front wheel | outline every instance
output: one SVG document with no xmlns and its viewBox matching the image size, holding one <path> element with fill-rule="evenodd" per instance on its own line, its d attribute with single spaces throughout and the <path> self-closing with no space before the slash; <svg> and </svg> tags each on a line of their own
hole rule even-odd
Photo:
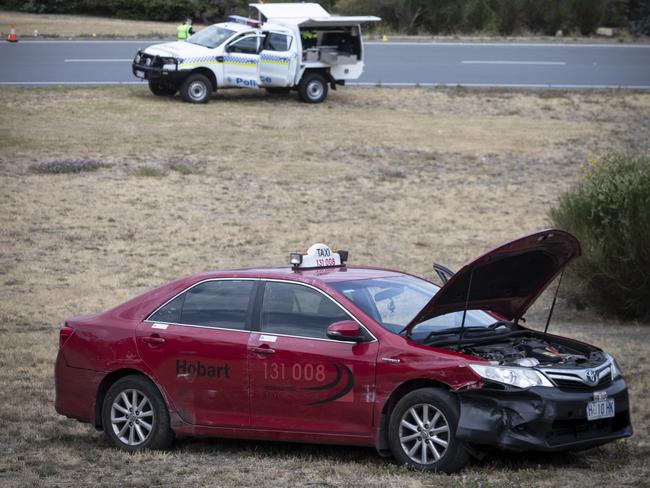
<svg viewBox="0 0 650 488">
<path fill-rule="evenodd" d="M 212 90 L 212 85 L 209 79 L 203 75 L 198 73 L 189 76 L 184 82 L 181 87 L 181 95 L 184 101 L 191 103 L 208 103 Z"/>
<path fill-rule="evenodd" d="M 392 452 L 397 461 L 414 469 L 426 471 L 439 471 L 450 473 L 460 470 L 466 465 L 469 459 L 469 454 L 462 443 L 455 438 L 459 415 L 457 404 L 447 392 L 434 388 L 423 388 L 405 395 L 397 404 L 391 414 L 389 425 L 389 444 Z"/>
<path fill-rule="evenodd" d="M 119 379 L 111 386 L 104 399 L 102 409 L 102 422 L 105 435 L 116 447 L 128 451 L 137 451 L 147 449 L 165 449 L 171 445 L 173 438 L 168 410 L 162 396 L 156 387 L 145 377 L 133 375 Z"/>
<path fill-rule="evenodd" d="M 301 80 L 298 89 L 302 101 L 308 103 L 320 103 L 326 99 L 328 92 L 328 83 L 324 76 L 318 73 L 306 73 Z"/>
</svg>

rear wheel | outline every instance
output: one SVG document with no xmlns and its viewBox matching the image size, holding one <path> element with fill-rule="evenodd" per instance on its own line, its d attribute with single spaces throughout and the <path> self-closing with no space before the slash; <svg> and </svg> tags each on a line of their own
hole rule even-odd
<svg viewBox="0 0 650 488">
<path fill-rule="evenodd" d="M 459 413 L 455 401 L 447 392 L 433 388 L 423 388 L 405 395 L 397 404 L 391 414 L 389 425 L 389 443 L 392 452 L 397 461 L 417 470 L 452 472 L 458 471 L 466 465 L 469 459 L 469 453 L 464 449 L 464 444 L 456 440 L 455 434 L 457 429 Z"/>
<path fill-rule="evenodd" d="M 177 92 L 177 88 L 171 84 L 165 83 L 158 81 L 154 81 L 150 80 L 148 84 L 149 84 L 149 88 L 152 93 L 157 96 L 173 96 Z"/>
<path fill-rule="evenodd" d="M 171 431 L 169 415 L 165 402 L 157 388 L 148 379 L 141 376 L 131 375 L 120 379 L 112 385 L 105 396 L 102 408 L 102 423 L 106 437 L 118 448 L 129 451 L 135 451 L 147 449 L 163 449 L 169 447 L 173 439 L 173 432 Z"/>
<path fill-rule="evenodd" d="M 307 103 L 321 103 L 327 97 L 328 91 L 328 83 L 324 76 L 319 73 L 306 73 L 301 80 L 298 89 L 301 100 Z"/>
<path fill-rule="evenodd" d="M 212 90 L 212 85 L 209 79 L 203 75 L 198 73 L 189 76 L 183 83 L 181 87 L 181 95 L 184 101 L 191 103 L 208 103 Z"/>
</svg>

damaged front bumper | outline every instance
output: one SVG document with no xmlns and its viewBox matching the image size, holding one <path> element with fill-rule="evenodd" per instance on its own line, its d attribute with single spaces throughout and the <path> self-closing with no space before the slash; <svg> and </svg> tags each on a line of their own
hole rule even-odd
<svg viewBox="0 0 650 488">
<path fill-rule="evenodd" d="M 584 449 L 604 444 L 614 440 L 631 436 L 633 432 L 630 420 L 627 387 L 623 378 L 618 378 L 608 386 L 597 390 L 601 397 L 603 390 L 615 403 L 615 417 L 587 421 L 587 404 L 594 399 L 594 391 L 570 391 L 547 387 L 535 387 L 525 390 L 500 390 L 487 387 L 480 389 L 459 391 L 460 413 L 457 435 L 458 440 L 477 445 L 497 446 L 504 449 L 523 451 L 529 450 L 548 451 L 559 451 L 571 449 Z"/>
</svg>

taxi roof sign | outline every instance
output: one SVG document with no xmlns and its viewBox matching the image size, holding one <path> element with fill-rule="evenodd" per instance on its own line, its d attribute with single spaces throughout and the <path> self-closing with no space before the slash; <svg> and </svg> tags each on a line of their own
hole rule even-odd
<svg viewBox="0 0 650 488">
<path fill-rule="evenodd" d="M 298 252 L 290 254 L 290 264 L 295 268 L 318 268 L 342 266 L 348 258 L 348 251 L 342 251 L 334 252 L 326 245 L 322 243 L 316 243 L 311 246 L 304 255 Z"/>
</svg>

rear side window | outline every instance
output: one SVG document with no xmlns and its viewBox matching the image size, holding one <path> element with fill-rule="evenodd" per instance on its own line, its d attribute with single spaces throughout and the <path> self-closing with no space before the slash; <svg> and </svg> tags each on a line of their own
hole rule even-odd
<svg viewBox="0 0 650 488">
<path fill-rule="evenodd" d="M 181 294 L 154 313 L 148 320 L 156 322 L 175 323 L 180 322 L 181 313 L 185 294 Z"/>
<path fill-rule="evenodd" d="M 326 332 L 329 325 L 336 322 L 351 319 L 351 317 L 332 300 L 323 294 L 308 287 L 288 283 L 266 282 L 260 319 L 262 332 L 326 339 Z"/>
<path fill-rule="evenodd" d="M 210 281 L 202 283 L 193 287 L 167 304 L 151 316 L 149 320 L 154 321 L 176 323 L 221 328 L 244 330 L 246 326 L 250 296 L 254 283 L 253 281 Z"/>
<path fill-rule="evenodd" d="M 274 51 L 279 51 L 283 52 L 289 50 L 291 42 L 291 38 L 287 35 L 276 33 L 270 32 L 266 37 L 264 47 L 265 50 Z"/>
</svg>

